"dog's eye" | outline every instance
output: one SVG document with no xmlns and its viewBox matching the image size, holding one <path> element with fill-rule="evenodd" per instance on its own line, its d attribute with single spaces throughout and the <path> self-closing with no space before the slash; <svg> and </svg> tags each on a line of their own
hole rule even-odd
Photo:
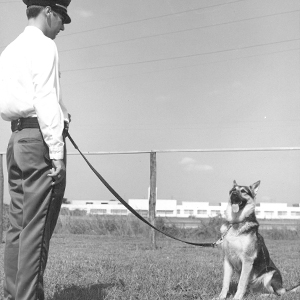
<svg viewBox="0 0 300 300">
<path fill-rule="evenodd" d="M 252 197 L 252 194 L 250 190 L 242 188 L 240 191 L 242 194 L 246 194 Z"/>
</svg>

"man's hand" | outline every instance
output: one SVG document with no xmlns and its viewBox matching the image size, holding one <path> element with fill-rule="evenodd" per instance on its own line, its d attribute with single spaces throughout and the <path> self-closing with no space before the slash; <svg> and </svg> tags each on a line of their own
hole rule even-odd
<svg viewBox="0 0 300 300">
<path fill-rule="evenodd" d="M 52 177 L 53 181 L 52 185 L 54 185 L 58 184 L 65 178 L 66 174 L 66 170 L 64 162 L 62 159 L 52 159 L 52 164 L 53 168 L 51 169 L 49 174 L 46 176 Z"/>
</svg>

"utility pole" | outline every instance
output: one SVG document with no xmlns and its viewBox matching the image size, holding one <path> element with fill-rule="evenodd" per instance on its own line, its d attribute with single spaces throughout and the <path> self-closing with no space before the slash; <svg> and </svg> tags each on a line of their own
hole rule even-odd
<svg viewBox="0 0 300 300">
<path fill-rule="evenodd" d="M 150 155 L 150 181 L 149 210 L 149 220 L 152 225 L 155 226 L 156 208 L 156 157 L 156 152 L 151 152 Z M 157 248 L 156 243 L 156 232 L 152 227 L 150 230 L 150 238 L 152 246 L 152 250 Z"/>
<path fill-rule="evenodd" d="M 3 166 L 3 154 L 0 154 L 0 243 L 2 243 L 3 239 L 3 211 L 4 193 L 4 183 Z"/>
</svg>

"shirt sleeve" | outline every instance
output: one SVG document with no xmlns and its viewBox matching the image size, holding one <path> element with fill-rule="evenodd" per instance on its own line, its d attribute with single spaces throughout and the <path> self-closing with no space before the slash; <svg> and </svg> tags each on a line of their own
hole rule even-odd
<svg viewBox="0 0 300 300">
<path fill-rule="evenodd" d="M 64 127 L 64 113 L 59 103 L 60 99 L 59 70 L 58 69 L 58 56 L 55 43 L 49 39 L 49 43 L 40 47 L 34 51 L 34 55 L 32 58 L 32 72 L 34 95 L 33 103 L 37 116 L 44 140 L 49 148 L 50 159 L 63 159 L 64 155 L 64 143 L 62 135 Z"/>
</svg>

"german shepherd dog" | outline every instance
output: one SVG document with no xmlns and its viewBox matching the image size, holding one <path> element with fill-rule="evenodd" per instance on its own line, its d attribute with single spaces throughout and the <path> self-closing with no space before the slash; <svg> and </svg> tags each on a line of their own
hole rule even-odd
<svg viewBox="0 0 300 300">
<path fill-rule="evenodd" d="M 256 204 L 255 199 L 260 184 L 260 180 L 249 186 L 239 186 L 234 180 L 233 187 L 229 193 L 229 202 L 225 213 L 226 219 L 226 223 L 221 226 L 221 244 L 224 256 L 224 269 L 223 286 L 220 295 L 216 299 L 225 299 L 228 293 L 232 275 L 235 270 L 239 274 L 239 280 L 236 293 L 233 299 L 238 300 L 242 300 L 248 288 L 253 292 L 260 292 L 274 294 L 279 296 L 289 291 L 300 291 L 300 284 L 287 291 L 282 285 L 282 277 L 279 271 L 274 264 L 271 259 L 263 238 L 258 232 L 259 224 L 255 215 L 255 208 Z"/>
</svg>

